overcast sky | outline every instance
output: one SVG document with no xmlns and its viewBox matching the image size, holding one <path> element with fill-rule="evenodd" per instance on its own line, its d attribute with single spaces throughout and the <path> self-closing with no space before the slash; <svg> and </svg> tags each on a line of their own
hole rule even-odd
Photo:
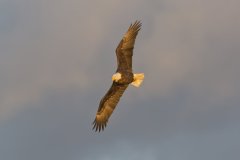
<svg viewBox="0 0 240 160">
<path fill-rule="evenodd" d="M 240 146 L 240 52 L 240 1 L 236 0 L 131 0 L 94 0 L 90 1 L 76 0 L 0 0 L 0 154 L 1 160 L 119 160 L 194 160 L 237 160 L 240 156 L 239 150 Z M 145 72 L 145 80 L 140 88 L 129 87 L 125 93 L 112 116 L 106 129 L 101 133 L 96 133 L 91 130 L 96 111 L 100 100 L 111 85 L 111 77 L 116 69 L 115 49 L 132 21 L 141 20 L 142 28 L 138 35 L 134 49 L 133 66 L 135 72 Z"/>
</svg>

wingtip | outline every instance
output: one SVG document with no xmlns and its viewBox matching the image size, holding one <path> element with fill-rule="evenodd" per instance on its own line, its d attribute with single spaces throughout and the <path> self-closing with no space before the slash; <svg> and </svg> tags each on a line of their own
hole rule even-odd
<svg viewBox="0 0 240 160">
<path fill-rule="evenodd" d="M 96 119 L 95 119 L 92 124 L 93 126 L 92 130 L 95 130 L 95 132 L 99 132 L 104 131 L 104 130 L 107 125 L 106 121 L 105 123 L 100 123 L 102 122 L 98 123 Z"/>
<path fill-rule="evenodd" d="M 134 29 L 135 27 L 138 32 L 141 28 L 142 24 L 140 20 L 136 20 L 135 22 L 130 24 L 129 29 Z"/>
<path fill-rule="evenodd" d="M 133 24 L 141 24 L 141 20 L 135 20 Z"/>
<path fill-rule="evenodd" d="M 134 23 L 135 26 L 137 27 L 141 27 L 142 25 L 141 21 L 140 20 L 136 20 Z"/>
</svg>

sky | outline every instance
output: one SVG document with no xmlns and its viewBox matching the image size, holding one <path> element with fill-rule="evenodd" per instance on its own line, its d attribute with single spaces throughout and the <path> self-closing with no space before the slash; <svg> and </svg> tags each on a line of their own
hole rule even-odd
<svg viewBox="0 0 240 160">
<path fill-rule="evenodd" d="M 20 0 L 0 0 L 0 155 L 3 160 L 111 160 L 137 160 L 141 159 L 156 160 L 162 159 L 167 160 L 237 160 L 240 156 L 239 150 L 240 146 L 240 96 L 240 52 L 240 18 L 240 1 L 234 0 L 134 0 L 130 1 L 120 0 L 85 1 L 81 0 L 44 0 L 40 1 Z M 129 87 L 125 93 L 109 121 L 107 128 L 102 133 L 95 133 L 92 129 L 92 125 L 100 100 L 111 85 L 111 77 L 116 69 L 116 62 L 115 49 L 131 23 L 137 20 L 141 20 L 142 28 L 138 35 L 134 49 L 133 66 L 134 72 L 145 72 L 145 80 L 140 88 Z"/>
</svg>

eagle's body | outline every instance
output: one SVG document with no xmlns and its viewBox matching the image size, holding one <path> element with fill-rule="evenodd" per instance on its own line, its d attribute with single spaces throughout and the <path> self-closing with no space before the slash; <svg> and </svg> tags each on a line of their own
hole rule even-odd
<svg viewBox="0 0 240 160">
<path fill-rule="evenodd" d="M 117 61 L 118 67 L 115 74 L 112 77 L 113 82 L 112 85 L 106 94 L 102 99 L 100 102 L 96 117 L 93 123 L 93 129 L 100 132 L 102 130 L 106 127 L 108 120 L 120 99 L 122 95 L 129 85 L 130 84 L 135 85 L 133 86 L 139 87 L 142 82 L 144 78 L 144 74 L 133 74 L 132 69 L 132 61 L 133 51 L 135 40 L 139 30 L 140 30 L 141 24 L 138 20 L 133 25 L 131 24 L 128 30 L 125 34 L 123 38 L 120 42 L 116 50 Z"/>
</svg>

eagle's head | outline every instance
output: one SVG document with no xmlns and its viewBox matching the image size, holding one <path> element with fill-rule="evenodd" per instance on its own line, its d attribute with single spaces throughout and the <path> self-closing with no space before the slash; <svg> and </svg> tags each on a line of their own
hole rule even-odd
<svg viewBox="0 0 240 160">
<path fill-rule="evenodd" d="M 118 82 L 121 78 L 121 74 L 117 72 L 118 73 L 113 74 L 112 79 L 112 81 Z"/>
</svg>

